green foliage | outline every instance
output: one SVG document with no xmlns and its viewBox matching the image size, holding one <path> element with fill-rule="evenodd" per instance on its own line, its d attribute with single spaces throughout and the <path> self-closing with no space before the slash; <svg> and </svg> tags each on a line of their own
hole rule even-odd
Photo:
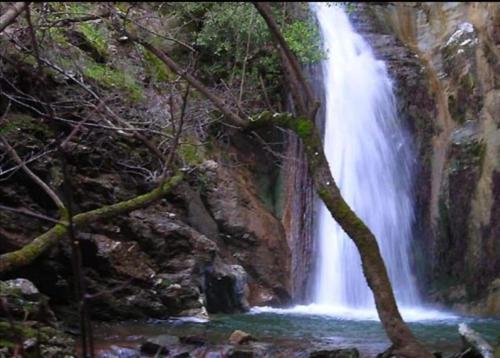
<svg viewBox="0 0 500 358">
<path fill-rule="evenodd" d="M 182 143 L 178 148 L 177 152 L 182 159 L 185 163 L 191 166 L 195 166 L 201 164 L 205 159 L 206 155 L 204 147 L 201 145 L 197 145 L 189 143 Z"/>
<path fill-rule="evenodd" d="M 97 24 L 89 23 L 81 23 L 78 27 L 85 37 L 94 48 L 98 51 L 101 56 L 105 56 L 107 54 L 108 44 L 107 46 L 108 41 L 102 29 Z"/>
<path fill-rule="evenodd" d="M 314 128 L 313 123 L 309 120 L 305 118 L 299 118 L 297 121 L 297 127 L 296 131 L 300 138 L 304 138 L 310 136 Z"/>
<path fill-rule="evenodd" d="M 207 68 L 207 72 L 213 76 L 226 77 L 230 75 L 234 65 L 241 67 L 246 55 L 247 43 L 250 40 L 248 52 L 252 53 L 266 45 L 269 40 L 268 32 L 265 24 L 263 20 L 257 12 L 252 4 L 248 3 L 216 3 L 209 6 L 204 14 L 202 27 L 197 37 L 195 42 L 202 52 L 210 55 L 215 60 Z"/>
<path fill-rule="evenodd" d="M 13 114 L 8 117 L 4 124 L 0 129 L 0 135 L 7 135 L 14 132 L 18 132 L 22 133 L 29 132 L 30 136 L 43 140 L 50 138 L 54 135 L 53 131 L 44 123 L 28 115 L 20 114 Z"/>
<path fill-rule="evenodd" d="M 46 30 L 47 32 L 48 38 L 55 43 L 64 47 L 68 47 L 68 41 L 65 35 L 63 30 L 60 28 L 55 27 L 51 27 Z"/>
<path fill-rule="evenodd" d="M 159 84 L 172 78 L 173 76 L 166 65 L 153 54 L 149 51 L 145 49 L 141 49 L 145 60 L 145 71 L 147 75 L 151 80 L 155 84 Z"/>
<path fill-rule="evenodd" d="M 201 54 L 200 60 L 201 74 L 207 81 L 218 82 L 223 79 L 231 85 L 238 85 L 243 79 L 248 88 L 260 88 L 260 77 L 264 78 L 267 89 L 271 94 L 276 93 L 281 84 L 281 66 L 279 57 L 274 48 L 272 38 L 265 21 L 251 3 L 235 2 L 222 2 L 218 3 L 180 3 L 173 7 L 184 23 L 195 23 L 196 27 L 193 42 Z M 302 19 L 294 18 L 288 13 L 282 12 L 279 7 L 273 7 L 275 18 L 289 44 L 291 49 L 302 63 L 315 63 L 323 58 L 319 33 L 312 17 L 308 16 Z M 261 91 L 254 91 L 254 96 L 259 96 Z M 309 11 L 307 5 L 304 10 Z"/>
<path fill-rule="evenodd" d="M 283 35 L 290 48 L 297 56 L 300 62 L 305 63 L 316 63 L 325 58 L 324 53 L 320 48 L 321 40 L 317 26 L 311 21 L 306 21 L 298 20 L 286 26 L 283 31 Z"/>
<path fill-rule="evenodd" d="M 110 87 L 115 87 L 126 92 L 129 95 L 130 99 L 137 102 L 143 99 L 143 93 L 142 88 L 131 75 L 123 71 L 113 69 L 105 65 L 94 63 L 90 63 L 83 70 L 84 75 L 97 81 L 98 82 Z"/>
</svg>

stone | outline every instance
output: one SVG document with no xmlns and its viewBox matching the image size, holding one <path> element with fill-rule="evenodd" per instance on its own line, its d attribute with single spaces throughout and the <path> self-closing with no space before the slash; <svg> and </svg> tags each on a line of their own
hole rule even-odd
<svg viewBox="0 0 500 358">
<path fill-rule="evenodd" d="M 196 336 L 180 336 L 179 339 L 180 343 L 184 344 L 188 344 L 198 346 L 202 346 L 206 344 L 206 339 L 202 337 Z"/>
<path fill-rule="evenodd" d="M 251 341 L 255 341 L 256 339 L 248 333 L 240 330 L 236 330 L 231 334 L 229 338 L 229 342 L 236 345 L 245 344 L 249 343 Z"/>
<path fill-rule="evenodd" d="M 213 160 L 206 160 L 201 164 L 200 169 L 204 171 L 215 171 L 218 167 L 219 166 L 218 163 Z"/>
<path fill-rule="evenodd" d="M 179 338 L 175 336 L 165 335 L 161 335 L 155 337 L 149 338 L 143 343 L 141 345 L 140 349 L 141 353 L 145 354 L 156 355 L 169 355 L 169 347 L 177 344 L 180 342 Z"/>
<path fill-rule="evenodd" d="M 238 262 L 249 274 L 249 293 L 248 300 L 250 305 L 287 304 L 290 300 L 291 285 L 290 270 L 290 249 L 286 240 L 285 230 L 282 224 L 266 206 L 262 199 L 258 194 L 258 190 L 253 182 L 252 175 L 248 169 L 242 167 L 234 168 L 219 166 L 208 180 L 206 195 L 207 208 L 218 225 L 221 235 L 218 244 L 222 251 L 232 254 L 238 252 Z M 259 301 L 261 287 L 272 294 L 272 300 L 265 302 Z"/>
<path fill-rule="evenodd" d="M 216 260 L 213 266 L 209 266 L 205 273 L 205 292 L 208 312 L 213 313 L 221 312 L 228 313 L 238 311 L 240 312 L 249 310 L 249 305 L 247 299 L 248 295 L 247 274 L 241 265 L 228 265 Z"/>
<path fill-rule="evenodd" d="M 33 283 L 25 279 L 13 279 L 15 280 L 0 281 L 0 295 L 4 300 L 4 304 L 0 305 L 0 317 L 10 317 L 23 320 L 28 319 L 35 319 L 51 325 L 56 322 L 56 318 L 48 303 L 48 297 L 40 293 Z"/>
<path fill-rule="evenodd" d="M 252 349 L 250 348 L 245 348 L 237 347 L 239 348 L 234 348 L 229 351 L 227 357 L 230 358 L 253 358 L 255 355 Z"/>
<path fill-rule="evenodd" d="M 311 352 L 309 356 L 311 358 L 358 358 L 359 354 L 358 350 L 354 348 L 349 348 L 351 349 L 347 349 L 325 350 L 320 350 Z"/>
<path fill-rule="evenodd" d="M 10 281 L 5 281 L 6 287 L 6 288 L 11 289 L 18 289 L 21 295 L 27 298 L 31 297 L 35 297 L 39 295 L 39 291 L 38 290 L 33 283 L 26 279 L 20 278 L 19 279 L 9 280 Z"/>
</svg>

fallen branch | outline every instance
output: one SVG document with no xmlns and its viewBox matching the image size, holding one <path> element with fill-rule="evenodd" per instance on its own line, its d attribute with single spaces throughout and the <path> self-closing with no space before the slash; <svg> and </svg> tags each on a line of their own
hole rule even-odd
<svg viewBox="0 0 500 358">
<path fill-rule="evenodd" d="M 468 325 L 464 323 L 460 323 L 458 330 L 464 344 L 465 349 L 471 348 L 475 352 L 479 354 L 484 358 L 493 358 L 493 349 L 490 344 L 483 339 L 477 332 L 471 329 Z"/>
<path fill-rule="evenodd" d="M 95 221 L 100 220 L 107 219 L 117 215 L 129 212 L 149 205 L 161 198 L 181 182 L 183 178 L 183 174 L 177 174 L 161 184 L 155 189 L 147 193 L 128 200 L 83 213 L 78 214 L 73 217 L 73 223 L 75 227 L 81 227 Z M 36 238 L 31 242 L 20 249 L 15 251 L 0 255 L 0 274 L 29 264 L 60 240 L 68 234 L 68 221 L 62 220 L 46 232 Z"/>
<path fill-rule="evenodd" d="M 13 148 L 4 137 L 0 136 L 0 140 L 6 148 L 7 152 L 11 155 L 14 160 L 31 179 L 51 198 L 60 211 L 65 211 L 65 207 L 63 203 L 56 193 L 44 182 L 34 173 L 29 169 Z"/>
</svg>

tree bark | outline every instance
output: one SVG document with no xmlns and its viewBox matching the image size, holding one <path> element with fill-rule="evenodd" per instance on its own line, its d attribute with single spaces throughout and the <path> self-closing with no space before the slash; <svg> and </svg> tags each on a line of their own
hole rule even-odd
<svg viewBox="0 0 500 358">
<path fill-rule="evenodd" d="M 292 73 L 295 80 L 302 84 L 305 96 L 305 107 L 302 113 L 306 113 L 307 108 L 316 108 L 319 104 L 314 95 L 312 89 L 307 81 L 306 81 L 296 56 L 294 55 L 280 31 L 278 25 L 273 18 L 271 10 L 268 4 L 263 2 L 252 2 L 265 21 L 274 39 L 282 58 L 283 63 L 289 70 L 288 72 Z M 302 97 L 300 93 L 297 93 L 298 97 Z"/>
<path fill-rule="evenodd" d="M 8 26 L 15 21 L 15 20 L 19 15 L 29 4 L 29 2 L 15 2 L 14 5 L 1 16 L 0 17 L 0 33 Z"/>
<path fill-rule="evenodd" d="M 97 209 L 75 215 L 73 218 L 73 222 L 76 227 L 81 227 L 92 222 L 99 220 L 107 219 L 117 215 L 129 212 L 149 205 L 161 198 L 183 180 L 183 174 L 177 174 L 164 182 L 155 189 L 147 193 L 131 199 Z M 49 230 L 18 250 L 0 255 L 0 275 L 8 271 L 27 265 L 31 263 L 48 249 L 68 234 L 68 222 L 62 220 Z"/>
</svg>

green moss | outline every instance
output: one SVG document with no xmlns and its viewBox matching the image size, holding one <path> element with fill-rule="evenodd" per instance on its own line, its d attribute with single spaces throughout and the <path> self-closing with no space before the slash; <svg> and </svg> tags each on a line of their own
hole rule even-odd
<svg viewBox="0 0 500 358">
<path fill-rule="evenodd" d="M 297 121 L 296 127 L 296 131 L 300 138 L 305 139 L 303 138 L 311 136 L 312 132 L 314 128 L 313 122 L 309 120 L 304 118 L 298 118 Z"/>
<path fill-rule="evenodd" d="M 146 62 L 145 70 L 147 75 L 151 78 L 154 83 L 160 83 L 176 77 L 161 60 L 149 51 L 143 48 L 142 49 L 143 55 Z"/>
<path fill-rule="evenodd" d="M 128 94 L 131 100 L 138 102 L 144 99 L 142 88 L 131 75 L 123 71 L 113 69 L 105 65 L 94 63 L 90 63 L 85 67 L 83 72 L 85 76 L 91 78 L 100 83 L 110 87 L 114 87 L 124 91 Z"/>
<path fill-rule="evenodd" d="M 10 114 L 5 123 L 0 129 L 0 135 L 4 135 L 15 131 L 30 132 L 30 135 L 34 136 L 39 139 L 43 139 L 52 138 L 54 135 L 54 133 L 47 124 L 38 119 L 36 119 L 28 115 L 20 113 Z"/>
<path fill-rule="evenodd" d="M 117 9 L 124 13 L 126 13 L 129 7 L 131 6 L 130 3 L 124 2 L 118 2 L 114 3 L 114 5 Z"/>
<path fill-rule="evenodd" d="M 41 356 L 36 349 L 30 349 L 23 352 L 23 357 L 27 358 L 44 356 L 57 357 L 65 357 L 74 356 L 74 340 L 62 332 L 49 326 L 39 326 L 40 323 L 29 321 L 22 322 L 16 321 L 12 324 L 0 318 L 0 347 L 12 349 L 18 345 L 18 339 L 25 341 L 29 339 L 35 340 L 39 345 Z"/>
<path fill-rule="evenodd" d="M 81 32 L 92 46 L 96 49 L 99 53 L 103 57 L 107 55 L 108 44 L 109 38 L 108 40 L 106 36 L 102 29 L 97 24 L 91 23 L 81 23 L 78 27 Z"/>
<path fill-rule="evenodd" d="M 191 166 L 195 166 L 201 164 L 206 158 L 206 154 L 205 149 L 203 145 L 196 145 L 189 143 L 184 143 L 179 146 L 177 151 L 179 155 L 185 163 Z"/>
<path fill-rule="evenodd" d="M 460 86 L 461 86 L 468 90 L 468 92 L 472 92 L 474 90 L 475 86 L 475 80 L 473 75 L 469 72 L 467 75 L 462 77 L 460 81 Z"/>
<path fill-rule="evenodd" d="M 46 30 L 48 34 L 48 36 L 52 42 L 53 43 L 57 44 L 63 47 L 68 47 L 69 45 L 68 40 L 62 28 L 56 27 L 51 27 Z"/>
</svg>

